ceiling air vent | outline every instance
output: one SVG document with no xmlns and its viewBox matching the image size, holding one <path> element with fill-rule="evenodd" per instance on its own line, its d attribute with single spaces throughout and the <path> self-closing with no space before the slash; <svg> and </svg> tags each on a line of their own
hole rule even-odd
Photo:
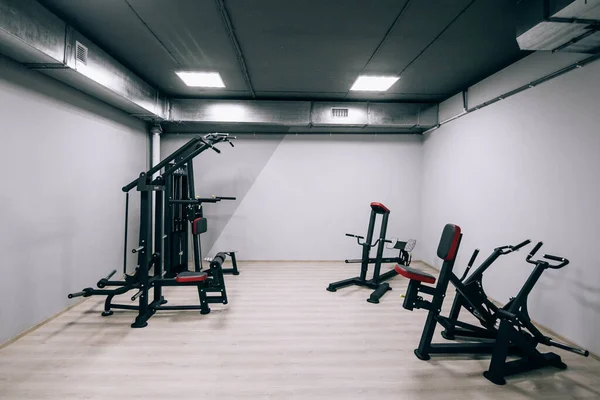
<svg viewBox="0 0 600 400">
<path fill-rule="evenodd" d="M 80 42 L 76 41 L 76 65 L 80 63 L 87 66 L 88 54 L 88 48 L 80 43 Z"/>
<path fill-rule="evenodd" d="M 347 118 L 348 116 L 348 108 L 332 108 L 332 117 L 339 118 Z"/>
</svg>

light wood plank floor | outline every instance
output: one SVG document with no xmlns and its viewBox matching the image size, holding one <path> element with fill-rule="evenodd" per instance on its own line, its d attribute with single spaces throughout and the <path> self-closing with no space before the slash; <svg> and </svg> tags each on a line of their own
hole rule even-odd
<svg viewBox="0 0 600 400">
<path fill-rule="evenodd" d="M 403 309 L 401 296 L 408 282 L 400 276 L 391 280 L 393 288 L 378 305 L 367 303 L 368 289 L 352 287 L 331 293 L 324 290 L 328 283 L 355 275 L 358 267 L 337 263 L 241 263 L 241 276 L 226 276 L 230 301 L 228 306 L 213 305 L 211 314 L 203 316 L 195 312 L 162 312 L 152 317 L 147 328 L 136 330 L 129 327 L 134 315 L 130 312 L 117 312 L 107 319 L 100 316 L 103 298 L 92 298 L 0 351 L 0 399 L 178 399 L 375 399 L 445 399 L 511 399 L 600 399 L 600 362 L 556 350 L 570 367 L 564 371 L 545 369 L 514 378 L 504 387 L 494 386 L 481 375 L 489 363 L 485 357 L 436 357 L 426 363 L 413 356 L 426 314 L 423 309 L 410 312 Z M 166 294 L 171 304 L 198 301 L 193 288 L 168 288 Z"/>
</svg>

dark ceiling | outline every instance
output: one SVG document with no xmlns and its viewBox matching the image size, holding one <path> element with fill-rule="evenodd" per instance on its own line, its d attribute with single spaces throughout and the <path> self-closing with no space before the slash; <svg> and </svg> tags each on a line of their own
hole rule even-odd
<svg viewBox="0 0 600 400">
<path fill-rule="evenodd" d="M 519 50 L 515 37 L 515 0 L 144 0 L 38 0 L 94 41 L 115 58 L 148 82 L 171 97 L 351 100 L 396 101 L 441 101 L 528 54 Z M 381 74 L 399 74 L 401 78 L 387 93 L 349 93 L 349 88 L 360 73 Z M 176 70 L 211 70 L 220 72 L 227 87 L 220 90 L 186 87 L 175 74 Z M 227 28 L 227 18 L 231 24 L 234 40 Z M 238 42 L 241 53 L 240 58 L 233 40 Z"/>
</svg>

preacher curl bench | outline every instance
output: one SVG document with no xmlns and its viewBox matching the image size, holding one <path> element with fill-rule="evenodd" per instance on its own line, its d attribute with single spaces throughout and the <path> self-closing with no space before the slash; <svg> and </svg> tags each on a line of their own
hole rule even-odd
<svg viewBox="0 0 600 400">
<path fill-rule="evenodd" d="M 375 202 L 370 203 L 371 210 L 370 217 L 366 239 L 362 236 L 347 233 L 346 236 L 356 238 L 357 242 L 362 248 L 362 255 L 361 259 L 353 259 L 345 260 L 346 263 L 361 263 L 361 268 L 359 276 L 335 282 L 329 284 L 327 290 L 334 293 L 338 289 L 352 285 L 367 287 L 374 290 L 367 301 L 371 303 L 379 303 L 380 298 L 388 291 L 392 289 L 390 285 L 385 281 L 399 274 L 393 269 L 382 274 L 380 273 L 382 263 L 398 263 L 402 265 L 409 265 L 411 260 L 411 256 L 410 252 L 415 248 L 416 241 L 412 239 L 406 242 L 386 239 L 387 227 L 390 211 L 386 206 L 381 203 Z M 388 248 L 399 250 L 399 257 L 387 258 L 383 257 L 385 243 L 389 244 Z M 379 238 L 372 244 L 376 219 L 377 215 L 381 215 L 382 219 Z M 375 264 L 372 278 L 367 280 L 368 264 Z M 370 257 L 371 248 L 377 246 L 377 253 L 375 258 Z"/>
</svg>

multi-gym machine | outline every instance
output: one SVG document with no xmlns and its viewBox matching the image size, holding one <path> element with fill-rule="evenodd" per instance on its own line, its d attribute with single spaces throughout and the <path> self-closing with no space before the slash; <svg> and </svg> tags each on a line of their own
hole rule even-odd
<svg viewBox="0 0 600 400">
<path fill-rule="evenodd" d="M 533 271 L 517 295 L 501 308 L 494 305 L 485 295 L 482 288 L 477 287 L 483 273 L 498 256 L 517 250 L 530 243 L 529 239 L 516 246 L 506 246 L 495 249 L 491 256 L 472 274 L 472 279 L 467 278 L 468 268 L 461 278 L 454 274 L 453 269 L 462 237 L 461 229 L 457 225 L 447 224 L 444 229 L 436 253 L 443 261 L 436 287 L 425 284 L 436 284 L 436 277 L 416 269 L 399 265 L 395 269 L 399 274 L 410 279 L 403 306 L 407 310 L 423 308 L 429 311 L 418 347 L 414 352 L 420 360 L 429 360 L 431 354 L 483 353 L 491 354 L 490 367 L 483 375 L 493 383 L 501 385 L 505 383 L 504 377 L 549 366 L 563 369 L 567 367 L 558 355 L 552 352 L 542 353 L 536 348 L 540 344 L 555 347 L 587 357 L 588 351 L 557 342 L 546 336 L 535 327 L 530 318 L 527 305 L 529 294 L 545 270 L 550 269 L 559 269 L 569 264 L 567 259 L 547 254 L 542 259 L 534 260 L 532 258 L 542 246 L 542 242 L 538 243 L 526 258 L 527 262 L 536 266 Z M 449 317 L 440 315 L 450 282 L 454 285 L 457 291 L 453 307 Z M 456 336 L 477 339 L 458 343 L 432 343 L 437 323 L 446 329 L 442 335 L 445 339 L 452 339 Z M 458 317 L 460 308 L 465 308 L 479 320 L 481 327 L 460 321 Z M 508 354 L 515 355 L 516 359 L 507 362 Z M 422 295 L 430 295 L 432 300 L 425 300 Z M 473 263 L 475 257 L 471 257 L 469 264 Z M 548 260 L 558 262 L 551 265 Z"/>
<path fill-rule="evenodd" d="M 121 189 L 126 193 L 124 276 L 123 280 L 110 280 L 117 270 L 97 282 L 98 289 L 88 287 L 76 293 L 68 294 L 69 298 L 99 295 L 107 296 L 102 316 L 112 315 L 114 309 L 133 310 L 139 312 L 131 327 L 138 328 L 147 326 L 148 319 L 152 317 L 156 311 L 167 310 L 199 310 L 202 315 L 210 312 L 209 303 L 228 303 L 222 267 L 227 255 L 222 252 L 217 254 L 210 263 L 210 269 L 206 271 L 183 271 L 170 278 L 164 276 L 163 263 L 171 249 L 163 247 L 165 239 L 163 225 L 165 211 L 171 200 L 165 194 L 167 183 L 173 174 L 185 165 L 189 166 L 194 158 L 203 152 L 210 149 L 220 153 L 216 145 L 225 142 L 231 144 L 231 140 L 236 138 L 225 134 L 209 134 L 195 137 L 149 170 L 141 173 L 139 177 Z M 138 247 L 132 250 L 138 257 L 138 265 L 133 274 L 127 274 L 127 236 L 129 193 L 135 187 L 140 194 L 140 222 Z M 162 290 L 166 286 L 194 286 L 198 289 L 199 304 L 191 305 L 167 305 Z M 124 294 L 132 290 L 138 290 L 130 299 L 138 304 L 113 304 L 113 297 Z M 155 172 L 160 175 L 153 179 Z M 153 218 L 153 202 L 155 206 Z M 112 286 L 115 289 L 105 289 Z"/>
<path fill-rule="evenodd" d="M 196 197 L 195 190 L 193 162 L 190 160 L 173 173 L 166 182 L 165 189 L 168 201 L 165 210 L 165 252 L 167 256 L 164 261 L 164 268 L 166 272 L 166 277 L 173 277 L 181 272 L 189 270 L 188 262 L 189 258 L 190 237 L 194 263 L 194 271 L 198 272 L 203 270 L 202 259 L 202 253 L 200 235 L 208 231 L 208 222 L 204 216 L 203 203 L 215 203 L 225 200 L 236 200 L 235 197 L 214 196 L 207 198 Z M 239 274 L 235 252 L 227 252 L 232 262 L 232 268 L 223 269 L 224 274 L 230 273 L 234 275 Z M 176 161 L 185 158 L 185 152 L 168 165 L 172 166 Z"/>
<path fill-rule="evenodd" d="M 411 260 L 411 252 L 416 245 L 416 241 L 412 239 L 406 242 L 386 239 L 387 227 L 390 211 L 385 205 L 377 202 L 370 203 L 371 210 L 366 239 L 365 237 L 347 233 L 346 236 L 356 238 L 357 242 L 362 248 L 362 255 L 361 259 L 349 259 L 344 261 L 347 263 L 361 263 L 361 268 L 359 276 L 331 283 L 327 288 L 328 291 L 334 292 L 341 288 L 352 285 L 367 287 L 374 290 L 367 301 L 371 303 L 379 303 L 380 299 L 387 291 L 393 289 L 385 281 L 399 274 L 393 269 L 382 274 L 380 273 L 382 263 L 396 263 L 408 266 Z M 373 243 L 374 232 L 377 215 L 382 216 L 379 238 Z M 384 258 L 383 254 L 386 243 L 388 248 L 400 251 L 398 257 Z M 367 276 L 369 264 L 374 264 L 374 269 L 372 279 L 367 279 Z M 377 252 L 375 258 L 370 257 L 371 249 L 377 245 Z"/>
</svg>

